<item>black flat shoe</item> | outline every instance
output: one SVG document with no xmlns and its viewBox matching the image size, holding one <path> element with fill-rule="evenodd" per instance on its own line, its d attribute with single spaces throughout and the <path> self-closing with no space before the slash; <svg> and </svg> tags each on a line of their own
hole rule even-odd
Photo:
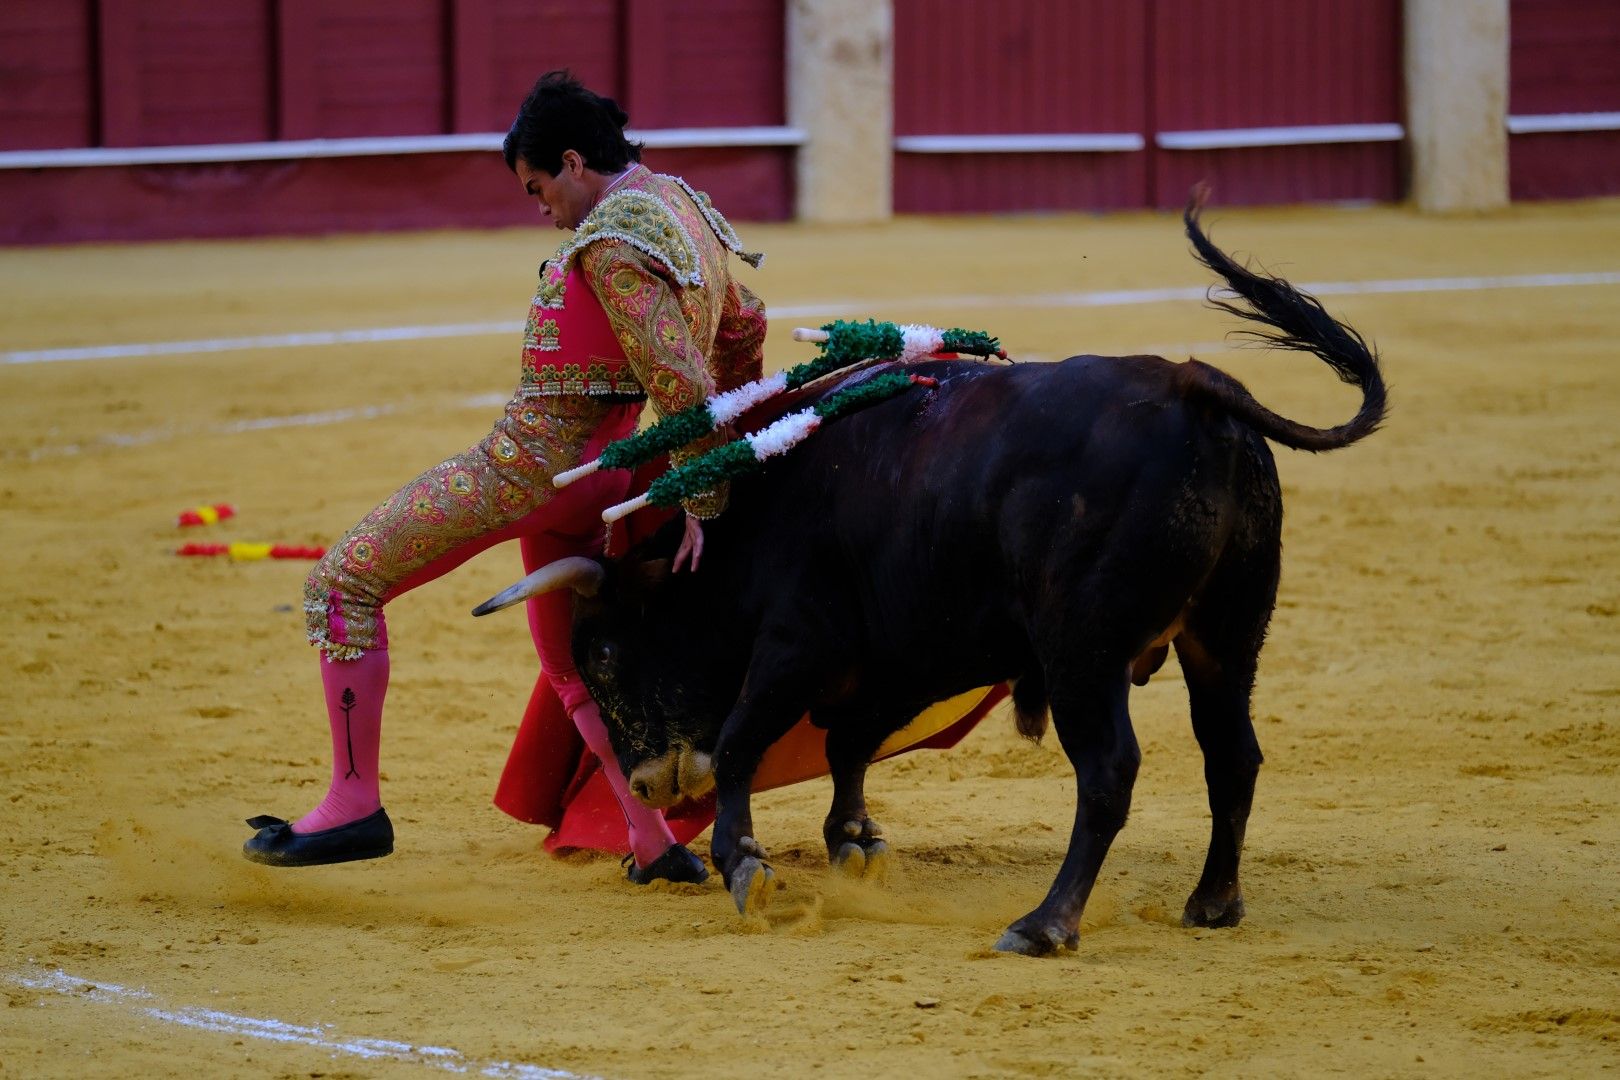
<svg viewBox="0 0 1620 1080">
<path fill-rule="evenodd" d="M 627 871 L 627 877 L 633 884 L 644 885 L 656 880 L 665 880 L 682 883 L 702 883 L 710 875 L 702 859 L 683 845 L 674 844 L 644 869 L 631 861 Z"/>
<path fill-rule="evenodd" d="M 391 821 L 383 808 L 362 819 L 329 829 L 303 834 L 293 834 L 290 823 L 280 818 L 263 815 L 246 820 L 248 825 L 259 831 L 243 844 L 243 855 L 251 861 L 267 865 L 284 867 L 323 865 L 384 857 L 392 852 L 394 835 Z"/>
</svg>

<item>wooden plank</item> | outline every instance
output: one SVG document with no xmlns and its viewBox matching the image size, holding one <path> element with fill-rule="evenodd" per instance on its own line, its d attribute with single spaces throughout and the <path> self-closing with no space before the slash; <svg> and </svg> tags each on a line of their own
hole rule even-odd
<svg viewBox="0 0 1620 1080">
<path fill-rule="evenodd" d="M 144 145 L 205 144 L 264 140 L 272 136 L 271 59 L 273 50 L 270 5 L 264 0 L 145 0 L 141 5 L 141 25 L 134 49 L 141 88 L 141 129 Z"/>
<path fill-rule="evenodd" d="M 100 122 L 98 144 L 106 146 L 141 146 L 141 92 L 138 57 L 140 6 L 138 0 L 97 0 L 97 18 Z"/>
<path fill-rule="evenodd" d="M 1620 109 L 1620 5 L 1610 0 L 1513 0 L 1510 9 L 1510 114 L 1538 114 L 1610 111 Z"/>
<path fill-rule="evenodd" d="M 1155 133 L 1171 133 L 1152 152 L 1152 203 L 1167 207 L 1181 206 L 1192 184 L 1207 179 L 1220 203 L 1239 204 L 1366 199 L 1388 200 L 1401 197 L 1400 148 L 1387 137 L 1398 129 L 1401 116 L 1401 9 L 1397 0 L 1359 0 L 1351 5 L 1330 0 L 1160 0 L 1153 8 L 1150 64 Z M 1361 132 L 1373 137 L 1366 143 L 1287 138 L 1286 131 Z"/>
<path fill-rule="evenodd" d="M 1509 178 L 1513 199 L 1593 197 L 1620 194 L 1620 131 L 1603 129 L 1620 108 L 1620 5 L 1610 0 L 1513 0 L 1511 5 Z M 1562 118 L 1559 114 L 1587 114 Z"/>
<path fill-rule="evenodd" d="M 450 128 L 453 133 L 490 132 L 502 126 L 494 113 L 495 12 L 491 0 L 455 0 L 452 4 L 447 85 L 450 98 Z"/>
<path fill-rule="evenodd" d="M 494 56 L 492 66 L 492 106 L 498 130 L 506 129 L 520 104 L 540 76 L 553 69 L 568 68 L 591 90 L 628 104 L 624 79 L 623 32 L 624 12 L 621 0 L 495 0 Z"/>
<path fill-rule="evenodd" d="M 276 7 L 276 97 L 277 109 L 276 136 L 282 139 L 306 139 L 320 136 L 319 40 L 321 31 L 321 0 L 278 0 Z"/>
<path fill-rule="evenodd" d="M 317 135 L 334 138 L 375 136 L 443 134 L 447 125 L 446 54 L 447 25 L 442 0 L 347 0 L 342 4 L 323 4 L 316 62 L 321 81 Z"/>
<path fill-rule="evenodd" d="M 969 0 L 943 5 L 924 0 L 895 0 L 895 129 L 897 137 L 965 136 L 1005 150 L 974 155 L 899 153 L 894 164 L 894 206 L 902 212 L 953 212 L 1131 208 L 1147 202 L 1146 154 L 1141 143 L 1148 131 L 1147 100 L 1141 89 L 1147 80 L 1147 6 L 1089 0 L 1054 5 L 1045 0 Z M 1065 152 L 1036 152 L 1038 135 L 1070 141 Z"/>
<path fill-rule="evenodd" d="M 675 89 L 689 87 L 701 74 L 683 79 L 674 62 L 674 52 L 670 47 L 672 35 L 677 32 L 676 19 L 670 5 L 660 0 L 624 0 L 622 80 L 625 92 L 621 103 L 637 127 L 650 128 L 680 126 L 677 121 L 681 96 Z"/>
<path fill-rule="evenodd" d="M 65 4 L 57 0 L 8 0 L 0 6 L 0 120 L 0 151 L 45 148 L 81 148 L 91 145 L 94 135 L 95 97 L 92 48 L 92 11 L 89 3 Z"/>
</svg>

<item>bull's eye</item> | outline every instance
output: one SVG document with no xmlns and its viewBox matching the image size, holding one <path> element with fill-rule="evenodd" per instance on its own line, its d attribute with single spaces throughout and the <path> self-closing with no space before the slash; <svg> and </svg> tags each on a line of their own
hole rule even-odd
<svg viewBox="0 0 1620 1080">
<path fill-rule="evenodd" d="M 602 642 L 594 647 L 591 658 L 593 666 L 599 671 L 605 672 L 612 669 L 616 665 L 618 654 L 618 648 L 611 642 Z"/>
</svg>

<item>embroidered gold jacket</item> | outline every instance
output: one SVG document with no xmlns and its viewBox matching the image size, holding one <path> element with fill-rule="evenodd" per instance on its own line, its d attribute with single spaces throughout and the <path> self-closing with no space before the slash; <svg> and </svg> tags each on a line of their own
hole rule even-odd
<svg viewBox="0 0 1620 1080">
<path fill-rule="evenodd" d="M 524 342 L 525 357 L 532 358 L 530 393 L 634 394 L 637 387 L 664 416 L 761 376 L 766 325 L 764 303 L 731 275 L 730 252 L 757 266 L 762 256 L 744 252 L 735 232 L 704 193 L 696 192 L 680 178 L 656 174 L 640 164 L 593 210 L 543 268 Z M 623 367 L 612 357 L 584 366 L 546 363 L 546 351 L 556 346 L 543 339 L 546 310 L 564 308 L 566 285 L 583 277 L 601 305 L 624 354 Z M 716 516 L 725 506 L 725 489 L 686 502 L 687 510 L 700 518 Z M 718 433 L 672 455 L 677 465 L 724 440 Z"/>
</svg>

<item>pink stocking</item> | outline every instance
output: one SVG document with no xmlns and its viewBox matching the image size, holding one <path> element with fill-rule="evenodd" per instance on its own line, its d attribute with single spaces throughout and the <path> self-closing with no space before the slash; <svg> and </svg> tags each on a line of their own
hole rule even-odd
<svg viewBox="0 0 1620 1080">
<path fill-rule="evenodd" d="M 638 866 L 645 868 L 677 842 L 659 810 L 648 807 L 633 796 L 612 747 L 608 732 L 597 705 L 590 697 L 577 674 L 570 672 L 561 677 L 553 676 L 552 680 L 587 747 L 599 760 L 602 771 L 626 819 L 632 853 Z"/>
<path fill-rule="evenodd" d="M 322 655 L 320 663 L 333 746 L 333 763 L 330 789 L 320 804 L 292 825 L 293 833 L 302 834 L 336 827 L 367 817 L 381 807 L 378 771 L 380 734 L 383 705 L 389 677 L 389 657 L 387 649 L 372 649 L 356 660 L 333 661 Z"/>
<path fill-rule="evenodd" d="M 573 595 L 565 590 L 532 598 L 527 605 L 530 628 L 543 669 L 590 752 L 594 754 L 626 820 L 632 854 L 640 867 L 647 867 L 677 842 L 659 810 L 647 807 L 633 796 L 615 755 L 601 713 L 575 668 L 570 647 Z M 600 531 L 599 508 L 606 500 L 599 495 L 578 504 L 580 539 L 548 533 L 526 537 L 523 542 L 524 565 L 528 573 L 553 560 L 571 555 L 592 554 L 591 533 Z M 596 477 L 567 489 L 583 488 Z"/>
</svg>

